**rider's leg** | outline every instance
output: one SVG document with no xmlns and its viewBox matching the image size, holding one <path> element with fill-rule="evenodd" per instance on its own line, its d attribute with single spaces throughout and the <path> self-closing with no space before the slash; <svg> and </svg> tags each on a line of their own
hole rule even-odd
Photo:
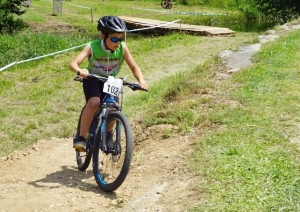
<svg viewBox="0 0 300 212">
<path fill-rule="evenodd" d="M 85 150 L 87 141 L 86 138 L 88 131 L 93 119 L 94 114 L 98 108 L 100 104 L 101 91 L 103 87 L 103 85 L 101 85 L 97 82 L 90 81 L 84 80 L 83 83 L 83 88 L 86 100 L 86 104 L 85 108 L 82 113 L 81 117 L 79 137 L 78 138 L 74 140 L 73 147 L 78 151 L 83 151 Z"/>
<path fill-rule="evenodd" d="M 80 136 L 83 136 L 85 139 L 88 132 L 88 131 L 93 119 L 93 117 L 98 108 L 100 104 L 100 101 L 101 93 L 103 89 L 103 83 L 98 82 L 94 81 L 90 81 L 84 80 L 83 83 L 83 88 L 86 100 L 86 105 L 84 110 L 82 114 L 80 126 Z"/>
<path fill-rule="evenodd" d="M 107 126 L 107 132 L 111 132 L 113 129 L 115 122 L 116 121 L 111 121 Z"/>
<path fill-rule="evenodd" d="M 84 110 L 81 117 L 80 130 L 80 136 L 83 136 L 85 139 L 87 134 L 95 113 L 99 107 L 100 105 L 100 98 L 98 97 L 91 97 L 88 101 Z"/>
<path fill-rule="evenodd" d="M 98 97 L 91 97 L 86 104 L 81 116 L 80 128 L 80 132 L 79 137 L 76 138 L 73 143 L 73 149 L 74 147 L 76 151 L 85 151 L 86 147 L 87 140 L 86 139 L 87 133 L 93 119 L 94 114 L 99 106 L 100 104 L 100 98 Z"/>
</svg>

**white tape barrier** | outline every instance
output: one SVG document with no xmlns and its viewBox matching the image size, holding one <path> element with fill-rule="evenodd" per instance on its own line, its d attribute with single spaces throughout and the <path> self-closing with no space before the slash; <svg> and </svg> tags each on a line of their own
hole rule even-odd
<svg viewBox="0 0 300 212">
<path fill-rule="evenodd" d="M 88 7 L 77 5 L 63 1 L 64 3 L 74 6 L 82 8 L 91 9 L 93 7 Z"/>
<path fill-rule="evenodd" d="M 74 49 L 81 47 L 86 45 L 87 44 L 82 44 L 84 45 L 81 45 L 67 49 L 56 52 L 41 56 L 25 60 L 21 61 L 16 61 L 0 69 L 0 72 L 14 65 L 19 64 L 26 62 L 27 62 L 43 58 L 57 54 L 68 51 Z"/>
<path fill-rule="evenodd" d="M 43 58 L 57 54 L 61 53 L 74 49 L 81 47 L 86 45 L 87 44 L 84 44 L 74 47 L 63 50 L 56 52 L 41 56 L 25 60 L 21 61 L 16 61 L 7 65 L 4 67 L 0 69 L 0 72 L 14 65 L 35 60 Z M 139 29 L 131 30 L 128 31 L 131 32 L 132 32 L 144 30 L 155 28 L 156 28 L 168 25 L 180 21 L 180 19 L 177 20 L 163 24 L 151 27 Z"/>
<path fill-rule="evenodd" d="M 150 29 L 154 28 L 158 28 L 164 26 L 174 23 L 178 22 L 181 20 L 179 19 L 177 20 L 163 24 L 151 27 L 143 28 L 139 29 L 129 30 L 129 32 L 133 32 L 138 31 Z"/>
<path fill-rule="evenodd" d="M 218 15 L 219 16 L 223 16 L 228 14 L 220 14 L 212 13 L 196 12 L 182 12 L 178 11 L 162 10 L 157 10 L 142 8 L 132 7 L 132 9 L 141 10 L 154 12 L 167 13 L 177 14 L 188 15 L 197 15 L 210 16 L 210 15 L 214 16 Z"/>
<path fill-rule="evenodd" d="M 10 64 L 5 66 L 6 67 L 1 68 L 0 71 L 0 72 L 18 63 L 16 62 L 14 62 Z"/>
</svg>

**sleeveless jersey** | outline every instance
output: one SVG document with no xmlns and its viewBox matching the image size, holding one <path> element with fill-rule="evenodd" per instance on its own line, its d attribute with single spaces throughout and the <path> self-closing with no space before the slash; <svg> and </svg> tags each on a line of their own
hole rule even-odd
<svg viewBox="0 0 300 212">
<path fill-rule="evenodd" d="M 101 76 L 106 76 L 106 77 L 110 75 L 115 76 L 119 73 L 121 66 L 124 60 L 124 48 L 125 44 L 126 43 L 122 42 L 121 43 L 117 49 L 112 53 L 111 53 L 104 49 L 103 44 L 101 38 L 100 40 L 96 40 L 92 41 L 86 44 L 90 46 L 92 52 L 92 56 L 89 60 L 87 69 L 88 69 L 91 74 L 97 74 Z"/>
</svg>

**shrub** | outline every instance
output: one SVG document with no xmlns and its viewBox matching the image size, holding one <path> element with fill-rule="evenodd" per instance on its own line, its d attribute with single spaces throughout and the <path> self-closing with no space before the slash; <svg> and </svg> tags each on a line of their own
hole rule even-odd
<svg viewBox="0 0 300 212">
<path fill-rule="evenodd" d="M 0 0 L 0 33 L 7 32 L 11 32 L 21 27 L 25 27 L 24 26 L 19 19 L 15 20 L 14 17 L 14 15 L 18 15 L 19 16 L 25 13 L 25 11 L 21 9 L 21 2 L 24 0 Z"/>
</svg>

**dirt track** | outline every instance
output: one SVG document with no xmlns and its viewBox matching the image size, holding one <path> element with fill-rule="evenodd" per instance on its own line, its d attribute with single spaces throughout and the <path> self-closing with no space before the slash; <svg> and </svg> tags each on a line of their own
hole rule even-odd
<svg viewBox="0 0 300 212">
<path fill-rule="evenodd" d="M 0 198 L 1 202 L 0 211 L 7 211 L 117 211 L 183 211 L 197 204 L 196 196 L 192 195 L 194 191 L 190 185 L 194 185 L 195 177 L 189 167 L 188 160 L 193 151 L 193 140 L 188 137 L 179 137 L 175 139 L 164 140 L 160 142 L 161 138 L 154 138 L 152 137 L 145 142 L 144 146 L 138 145 L 134 148 L 136 153 L 131 167 L 130 173 L 126 179 L 124 184 L 115 192 L 109 193 L 102 192 L 96 185 L 91 167 L 85 172 L 78 171 L 76 167 L 75 155 L 74 151 L 71 147 L 72 139 L 58 139 L 54 138 L 49 141 L 40 141 L 32 147 L 21 152 L 17 152 L 10 156 L 9 160 L 0 163 L 1 169 L 1 187 Z M 159 130 L 151 127 L 148 132 L 159 135 L 164 126 L 159 126 Z"/>
</svg>

